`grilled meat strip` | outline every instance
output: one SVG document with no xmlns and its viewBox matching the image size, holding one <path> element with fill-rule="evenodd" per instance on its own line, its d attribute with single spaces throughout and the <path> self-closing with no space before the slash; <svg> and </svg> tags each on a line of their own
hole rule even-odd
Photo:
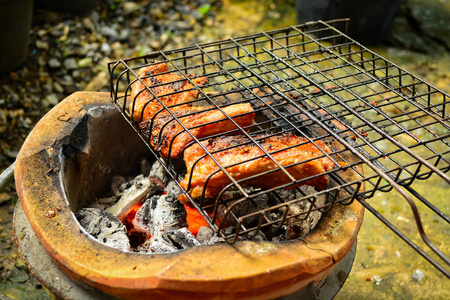
<svg viewBox="0 0 450 300">
<path fill-rule="evenodd" d="M 324 152 L 328 153 L 332 151 L 321 141 L 314 141 L 320 149 L 306 139 L 288 133 L 269 137 L 259 136 L 254 136 L 260 146 L 266 151 L 297 180 L 303 179 L 332 170 L 333 162 L 325 156 Z M 278 168 L 272 159 L 267 156 L 255 158 L 265 153 L 253 143 L 244 144 L 250 142 L 246 136 L 226 136 L 203 141 L 202 145 L 210 152 L 217 152 L 212 155 L 226 170 L 235 180 L 240 180 Z M 205 152 L 198 143 L 186 148 L 184 158 L 187 168 L 187 174 L 180 184 L 189 194 L 193 198 L 201 197 L 205 188 L 205 198 L 213 198 L 226 186 L 232 181 L 208 155 L 202 158 Z M 245 181 L 239 184 L 262 188 L 271 188 L 292 182 L 282 170 L 278 171 L 256 177 Z M 302 185 L 310 185 L 319 190 L 328 187 L 328 177 L 323 175 L 290 187 L 291 188 Z M 181 195 L 178 199 L 182 202 L 188 202 L 187 195 Z M 206 187 L 205 183 L 210 178 Z M 192 177 L 189 185 L 191 173 Z"/>
<path fill-rule="evenodd" d="M 139 125 L 150 138 L 150 142 L 154 149 L 160 152 L 163 157 L 167 158 L 170 152 L 170 157 L 177 157 L 189 142 L 193 141 L 192 136 L 167 112 L 157 114 L 153 119 L 149 119 Z M 200 138 L 209 136 L 234 130 L 238 128 L 218 109 L 211 107 L 194 107 L 188 107 L 171 109 L 172 113 L 180 120 L 193 136 Z M 248 102 L 244 104 L 236 104 L 222 108 L 223 111 L 237 123 L 241 127 L 252 126 L 255 115 L 251 106 Z M 236 132 L 233 134 L 239 134 L 242 132 Z"/>
<path fill-rule="evenodd" d="M 139 80 L 133 83 L 131 93 L 130 115 L 134 121 L 139 122 L 152 117 L 163 108 L 159 101 L 153 97 L 153 96 L 145 87 L 146 84 L 158 98 L 167 106 L 179 104 L 194 100 L 199 96 L 200 90 L 194 89 L 194 85 L 189 82 L 185 77 L 172 73 L 170 73 L 166 63 L 161 63 L 139 69 L 138 76 L 145 84 L 145 85 Z M 197 77 L 191 74 L 187 75 L 195 85 L 204 86 L 209 81 L 207 77 Z M 184 106 L 188 107 L 189 105 Z"/>
</svg>

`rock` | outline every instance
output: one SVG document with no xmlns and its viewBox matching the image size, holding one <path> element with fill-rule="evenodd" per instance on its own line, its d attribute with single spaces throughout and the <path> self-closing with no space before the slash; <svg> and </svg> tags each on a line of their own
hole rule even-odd
<svg viewBox="0 0 450 300">
<path fill-rule="evenodd" d="M 65 75 L 61 78 L 57 79 L 62 86 L 69 86 L 73 85 L 73 80 L 71 76 L 66 74 L 67 75 Z"/>
<path fill-rule="evenodd" d="M 160 41 L 155 39 L 154 39 L 152 40 L 151 40 L 149 44 L 150 44 L 150 46 L 153 50 L 157 51 L 162 49 L 162 45 Z"/>
<path fill-rule="evenodd" d="M 75 69 L 74 71 L 73 69 L 72 76 L 74 79 L 80 79 L 82 75 L 81 71 L 79 69 Z"/>
<path fill-rule="evenodd" d="M 18 94 L 12 91 L 10 94 L 10 101 L 13 102 L 19 102 L 20 98 Z"/>
<path fill-rule="evenodd" d="M 47 61 L 45 57 L 43 56 L 39 56 L 38 58 L 38 62 L 39 66 L 44 67 L 47 63 Z"/>
<path fill-rule="evenodd" d="M 409 49 L 426 53 L 443 53 L 450 48 L 450 2 L 446 1 L 432 0 L 408 0 L 403 2 L 400 12 L 394 20 L 387 43 Z"/>
<path fill-rule="evenodd" d="M 77 62 L 75 58 L 68 58 L 64 60 L 64 67 L 68 70 L 73 70 L 78 68 L 78 66 Z"/>
<path fill-rule="evenodd" d="M 174 31 L 177 30 L 187 30 L 191 28 L 191 25 L 188 23 L 181 21 L 172 21 L 169 28 Z"/>
<path fill-rule="evenodd" d="M 107 72 L 103 71 L 101 72 L 100 72 L 88 83 L 84 89 L 86 91 L 98 91 L 107 86 L 109 82 L 109 76 Z"/>
<path fill-rule="evenodd" d="M 123 41 L 127 40 L 128 39 L 130 34 L 130 30 L 126 28 L 125 28 L 121 30 L 120 31 L 120 32 L 117 38 L 118 40 Z"/>
<path fill-rule="evenodd" d="M 56 92 L 61 93 L 65 92 L 64 91 L 64 89 L 61 85 L 61 84 L 56 81 L 54 81 L 53 84 L 53 88 Z"/>
<path fill-rule="evenodd" d="M 6 202 L 8 202 L 13 199 L 12 195 L 11 195 L 7 193 L 0 193 L 0 205 L 1 205 Z"/>
<path fill-rule="evenodd" d="M 44 37 L 43 36 L 47 35 L 48 31 L 44 29 L 40 29 L 37 31 L 37 35 L 40 37 Z"/>
<path fill-rule="evenodd" d="M 55 58 L 50 58 L 48 62 L 48 66 L 53 69 L 61 67 L 61 64 L 59 60 Z"/>
<path fill-rule="evenodd" d="M 22 283 L 26 282 L 29 278 L 29 276 L 24 270 L 20 270 L 16 268 L 13 268 L 8 276 L 8 280 L 9 280 L 14 283 Z"/>
<path fill-rule="evenodd" d="M 165 33 L 161 34 L 160 39 L 162 45 L 164 45 L 169 41 L 170 37 L 168 33 L 167 32 L 163 32 Z"/>
<path fill-rule="evenodd" d="M 92 20 L 94 24 L 98 24 L 100 19 L 100 16 L 98 12 L 97 11 L 93 11 L 90 15 L 90 19 Z"/>
<path fill-rule="evenodd" d="M 100 50 L 107 56 L 109 56 L 111 52 L 111 48 L 109 44 L 104 42 L 105 43 L 102 43 Z"/>
<path fill-rule="evenodd" d="M 78 61 L 78 67 L 81 68 L 87 68 L 92 66 L 92 58 L 88 57 L 86 57 Z"/>
<path fill-rule="evenodd" d="M 114 28 L 107 26 L 102 26 L 99 31 L 102 35 L 106 36 L 112 39 L 117 39 L 118 33 Z"/>
<path fill-rule="evenodd" d="M 421 281 L 424 276 L 424 274 L 420 269 L 416 269 L 413 274 L 412 277 L 414 279 L 418 282 Z"/>
<path fill-rule="evenodd" d="M 83 18 L 82 22 L 85 28 L 90 30 L 91 32 L 95 31 L 95 27 L 96 27 L 93 20 L 91 19 L 93 18 L 85 17 L 87 18 Z"/>
<path fill-rule="evenodd" d="M 45 99 L 49 104 L 54 106 L 58 104 L 59 102 L 59 100 L 56 94 L 50 94 L 46 96 Z"/>
<path fill-rule="evenodd" d="M 138 11 L 140 8 L 140 6 L 136 3 L 131 1 L 127 1 L 122 4 L 122 8 L 125 14 L 128 15 L 133 13 L 134 12 Z"/>
<path fill-rule="evenodd" d="M 450 2 L 446 1 L 415 0 L 408 0 L 407 3 L 411 10 L 411 16 L 419 23 L 422 30 L 422 34 L 438 40 L 442 41 L 449 50 L 450 48 Z"/>
<path fill-rule="evenodd" d="M 123 45 L 119 42 L 115 42 L 111 44 L 111 48 L 114 52 L 114 56 L 117 57 L 123 57 L 124 50 Z"/>
<path fill-rule="evenodd" d="M 6 131 L 7 119 L 7 115 L 6 110 L 0 109 L 0 133 Z"/>
<path fill-rule="evenodd" d="M 48 50 L 49 48 L 48 42 L 39 40 L 36 40 L 36 47 L 39 49 Z"/>
</svg>

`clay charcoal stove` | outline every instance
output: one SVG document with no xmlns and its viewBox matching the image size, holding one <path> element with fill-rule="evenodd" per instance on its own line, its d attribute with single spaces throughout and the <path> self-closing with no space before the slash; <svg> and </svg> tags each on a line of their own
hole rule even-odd
<svg viewBox="0 0 450 300">
<path fill-rule="evenodd" d="M 16 184 L 20 202 L 15 222 L 17 242 L 32 270 L 43 284 L 62 297 L 69 297 L 47 273 L 29 247 L 33 239 L 67 285 L 94 297 L 129 299 L 143 298 L 268 299 L 291 295 L 331 299 L 341 286 L 328 280 L 349 272 L 365 207 L 448 278 L 449 259 L 428 236 L 416 202 L 422 202 L 421 210 L 430 210 L 447 223 L 448 217 L 409 185 L 434 175 L 449 183 L 449 96 L 362 46 L 334 28 L 336 21 L 321 21 L 163 52 L 110 62 L 111 93 L 78 92 L 70 96 L 49 112 L 34 129 L 23 146 L 16 162 Z M 406 232 L 399 230 L 367 201 L 375 192 L 397 192 L 410 206 L 416 220 Z M 425 244 L 419 247 L 407 236 L 417 232 Z M 116 246 L 119 235 L 129 240 Z"/>
</svg>

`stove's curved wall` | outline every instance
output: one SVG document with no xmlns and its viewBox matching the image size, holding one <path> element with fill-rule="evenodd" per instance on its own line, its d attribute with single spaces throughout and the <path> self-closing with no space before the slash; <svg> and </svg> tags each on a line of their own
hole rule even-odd
<svg viewBox="0 0 450 300">
<path fill-rule="evenodd" d="M 155 159 L 147 147 L 131 127 L 126 122 L 117 109 L 112 106 L 97 106 L 89 109 L 83 118 L 67 138 L 68 142 L 63 148 L 61 161 L 63 165 L 61 177 L 70 207 L 75 212 L 88 205 L 97 198 L 109 196 L 111 183 L 114 176 L 130 176 L 140 174 L 140 165 L 144 157 L 151 161 Z"/>
</svg>

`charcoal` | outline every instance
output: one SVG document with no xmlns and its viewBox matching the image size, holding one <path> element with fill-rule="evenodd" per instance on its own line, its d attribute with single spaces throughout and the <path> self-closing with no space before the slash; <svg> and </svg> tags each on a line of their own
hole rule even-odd
<svg viewBox="0 0 450 300">
<path fill-rule="evenodd" d="M 148 198 L 143 205 L 137 212 L 133 223 L 136 230 L 144 232 L 154 237 L 160 236 L 167 229 L 187 227 L 186 219 L 187 213 L 184 207 L 178 199 L 172 195 L 167 194 L 162 196 L 156 195 Z"/>
<path fill-rule="evenodd" d="M 200 228 L 197 234 L 196 239 L 201 243 L 208 243 L 212 238 L 214 234 L 214 232 L 211 228 L 203 226 L 203 227 Z"/>
<path fill-rule="evenodd" d="M 286 239 L 286 233 L 287 227 L 286 225 L 282 225 L 275 234 L 271 234 L 271 238 L 270 240 L 274 242 L 283 241 L 287 240 Z"/>
<path fill-rule="evenodd" d="M 221 237 L 220 237 L 216 234 L 214 232 L 211 228 L 207 227 L 201 227 L 196 237 L 197 241 L 198 241 L 202 244 L 208 245 L 220 243 L 226 241 Z"/>
<path fill-rule="evenodd" d="M 162 189 L 157 183 L 153 182 L 142 175 L 140 175 L 132 180 L 124 184 L 120 187 L 120 191 L 121 195 L 119 200 L 113 205 L 105 210 L 116 216 L 120 217 L 130 210 L 131 208 L 142 200 L 150 193 L 156 193 Z"/>
<path fill-rule="evenodd" d="M 224 235 L 228 237 L 236 233 L 236 227 L 234 226 L 229 226 L 225 228 L 222 231 Z"/>
<path fill-rule="evenodd" d="M 278 204 L 283 202 L 287 202 L 295 199 L 301 196 L 300 193 L 296 193 L 296 191 L 294 190 L 289 190 L 281 189 L 276 191 L 276 197 L 273 197 L 272 201 L 273 201 L 277 202 L 273 204 Z M 299 187 L 301 188 L 299 189 L 303 191 L 306 186 Z"/>
<path fill-rule="evenodd" d="M 259 230 L 259 232 L 255 234 L 254 232 L 249 233 L 244 235 L 241 237 L 239 237 L 239 240 L 248 240 L 260 242 L 263 241 L 267 241 L 267 239 L 265 235 L 261 232 Z"/>
<path fill-rule="evenodd" d="M 236 204 L 239 200 L 232 200 L 228 202 L 227 207 L 231 209 L 232 213 L 237 217 L 245 216 L 245 215 L 262 210 L 268 207 L 268 204 L 270 200 L 269 196 L 267 194 L 263 194 L 254 198 L 248 199 Z M 255 217 L 245 218 L 243 225 L 247 227 L 256 226 L 259 220 L 259 216 L 253 216 Z M 238 191 L 225 192 L 222 198 L 225 200 L 231 199 L 240 195 Z M 225 206 L 220 206 L 218 211 L 219 219 L 224 219 L 225 214 L 227 209 Z M 236 226 L 237 224 L 233 218 L 227 217 L 226 221 L 225 226 Z M 252 188 L 245 188 L 246 192 L 250 194 L 256 190 Z M 232 208 L 231 206 L 234 204 L 235 204 Z"/>
<path fill-rule="evenodd" d="M 150 179 L 151 178 L 155 178 L 159 180 L 164 186 L 167 184 L 170 179 L 170 177 L 169 175 L 163 166 L 159 161 L 155 161 L 153 164 L 149 174 Z"/>
<path fill-rule="evenodd" d="M 138 252 L 147 253 L 168 253 L 173 252 L 178 250 L 177 248 L 160 237 L 156 238 L 152 238 L 148 239 L 145 243 L 138 248 Z"/>
<path fill-rule="evenodd" d="M 196 240 L 196 239 L 192 233 L 185 227 L 177 229 L 171 228 L 163 232 L 162 236 L 165 241 L 169 242 L 176 247 L 181 250 L 182 249 L 188 249 L 201 244 Z"/>
<path fill-rule="evenodd" d="M 76 217 L 82 227 L 92 236 L 99 241 L 111 247 L 124 251 L 130 251 L 130 245 L 125 226 L 124 226 L 120 220 L 113 215 L 103 210 L 94 208 L 83 208 L 76 213 Z"/>
<path fill-rule="evenodd" d="M 168 182 L 166 186 L 166 192 L 171 195 L 172 195 L 177 198 L 183 193 L 183 192 L 176 182 L 172 180 Z"/>
<path fill-rule="evenodd" d="M 319 210 L 315 210 L 310 213 L 306 219 L 306 214 L 304 214 L 287 220 L 286 229 L 286 239 L 288 240 L 298 238 L 303 236 L 307 234 L 316 226 L 322 215 L 322 214 Z M 296 215 L 304 212 L 308 212 L 311 207 L 311 203 L 307 200 L 299 202 L 290 205 L 289 215 Z M 322 194 L 316 199 L 314 208 L 320 207 L 324 205 L 326 201 L 326 195 Z M 303 186 L 299 188 L 307 195 L 311 194 L 316 193 L 313 187 L 309 186 Z"/>
<path fill-rule="evenodd" d="M 317 192 L 313 187 L 304 185 L 299 188 L 301 193 L 295 190 L 288 190 L 280 189 L 273 193 L 258 196 L 239 203 L 232 207 L 231 210 L 236 217 L 242 217 L 247 215 L 281 203 L 286 203 L 302 197 L 305 195 L 311 195 Z M 310 213 L 306 219 L 306 213 L 296 217 L 289 218 L 283 228 L 273 227 L 265 231 L 265 233 L 269 239 L 278 241 L 298 238 L 303 236 L 310 232 L 317 224 L 321 216 L 321 212 L 317 210 Z M 289 208 L 288 216 L 298 215 L 309 210 L 311 206 L 311 202 L 303 201 L 291 204 Z M 258 226 L 260 214 L 254 216 L 244 218 L 242 224 L 245 228 L 250 228 Z M 239 238 L 239 240 L 266 240 L 264 234 L 259 233 L 255 236 L 251 233 Z M 273 220 L 281 219 L 286 209 L 287 208 L 283 207 L 276 211 L 270 213 L 269 217 Z M 223 198 L 225 201 L 234 197 L 239 197 L 238 191 L 229 191 L 224 194 Z M 225 226 L 230 226 L 227 228 L 232 228 L 237 225 L 234 218 L 228 217 L 225 221 Z M 316 207 L 320 207 L 325 204 L 326 196 L 322 194 L 316 201 Z M 224 219 L 226 210 L 225 205 L 221 205 L 218 212 L 219 218 Z M 238 200 L 232 200 L 228 202 L 227 207 L 230 208 Z M 246 191 L 250 194 L 258 191 L 251 188 L 246 188 Z M 232 232 L 224 232 L 228 235 Z"/>
<path fill-rule="evenodd" d="M 214 234 L 211 239 L 206 243 L 210 245 L 220 243 L 222 243 L 226 241 L 221 237 L 216 234 Z"/>
</svg>

